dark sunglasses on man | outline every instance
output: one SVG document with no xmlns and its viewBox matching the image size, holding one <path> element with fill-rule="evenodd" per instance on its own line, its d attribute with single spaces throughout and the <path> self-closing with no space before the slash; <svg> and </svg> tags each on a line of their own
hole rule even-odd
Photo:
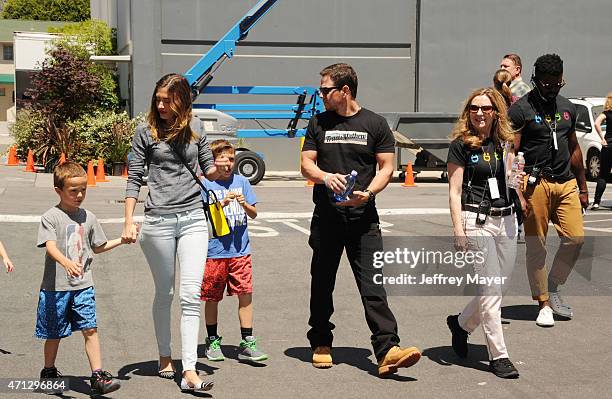
<svg viewBox="0 0 612 399">
<path fill-rule="evenodd" d="M 565 86 L 566 84 L 566 82 L 564 80 L 558 83 L 547 83 L 543 82 L 540 80 L 538 80 L 538 81 L 543 88 L 546 89 L 555 88 L 559 88 L 559 89 Z"/>
<path fill-rule="evenodd" d="M 319 91 L 322 95 L 326 96 L 332 91 L 337 89 L 337 90 L 341 89 L 341 86 L 335 86 L 331 87 L 319 87 Z"/>
</svg>

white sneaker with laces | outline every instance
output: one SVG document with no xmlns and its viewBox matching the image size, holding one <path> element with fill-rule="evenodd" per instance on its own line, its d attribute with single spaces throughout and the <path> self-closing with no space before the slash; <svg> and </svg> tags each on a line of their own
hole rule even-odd
<svg viewBox="0 0 612 399">
<path fill-rule="evenodd" d="M 543 327 L 550 327 L 554 326 L 555 322 L 554 323 L 553 313 L 552 309 L 548 306 L 544 306 L 539 312 L 536 322 L 537 325 Z"/>
</svg>

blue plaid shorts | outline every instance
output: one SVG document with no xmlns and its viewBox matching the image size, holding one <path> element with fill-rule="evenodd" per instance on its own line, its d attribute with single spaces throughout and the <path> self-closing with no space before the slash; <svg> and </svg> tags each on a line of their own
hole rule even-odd
<svg viewBox="0 0 612 399">
<path fill-rule="evenodd" d="M 35 336 L 44 339 L 58 339 L 70 336 L 73 331 L 97 328 L 96 313 L 95 291 L 93 286 L 84 289 L 72 291 L 48 291 L 40 290 L 39 297 Z"/>
</svg>

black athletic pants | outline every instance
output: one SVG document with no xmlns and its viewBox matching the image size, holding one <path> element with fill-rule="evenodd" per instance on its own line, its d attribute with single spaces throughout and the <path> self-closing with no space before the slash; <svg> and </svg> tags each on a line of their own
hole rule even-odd
<svg viewBox="0 0 612 399">
<path fill-rule="evenodd" d="M 310 329 L 307 336 L 313 349 L 318 346 L 332 346 L 334 324 L 329 321 L 334 311 L 333 302 L 333 293 L 339 263 L 344 249 L 345 249 L 360 293 L 367 323 L 372 333 L 371 341 L 376 359 L 380 361 L 391 347 L 398 345 L 397 324 L 395 318 L 388 305 L 384 287 L 373 285 L 373 276 L 375 272 L 372 262 L 372 252 L 382 250 L 382 239 L 377 217 L 375 222 L 371 222 L 372 218 L 367 222 L 360 220 L 356 221 L 340 220 L 336 218 L 332 221 L 327 218 L 318 216 L 316 212 L 312 219 L 309 243 L 313 251 L 311 266 Z"/>
<path fill-rule="evenodd" d="M 608 146 L 603 146 L 600 155 L 600 172 L 598 177 L 594 199 L 594 203 L 599 204 L 606 188 L 607 181 L 609 177 L 610 171 L 612 164 L 612 149 L 609 144 Z"/>
</svg>

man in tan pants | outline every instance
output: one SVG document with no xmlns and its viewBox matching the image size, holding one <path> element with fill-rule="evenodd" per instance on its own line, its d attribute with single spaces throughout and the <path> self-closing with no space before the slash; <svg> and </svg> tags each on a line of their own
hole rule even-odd
<svg viewBox="0 0 612 399">
<path fill-rule="evenodd" d="M 549 327 L 554 325 L 553 312 L 570 320 L 574 316 L 571 306 L 564 304 L 557 287 L 565 283 L 577 259 L 584 240 L 584 233 L 581 209 L 588 207 L 588 194 L 582 157 L 575 133 L 576 109 L 572 103 L 558 94 L 565 83 L 563 79 L 563 62 L 557 54 L 546 54 L 536 60 L 532 82 L 534 89 L 511 106 L 509 116 L 515 129 L 515 150 L 525 153 L 525 170 L 529 175 L 526 180 L 522 203 L 525 217 L 526 258 L 527 270 L 533 298 L 539 302 L 540 309 L 536 322 L 540 326 Z M 556 254 L 548 275 L 546 268 L 546 250 L 545 245 L 549 221 L 553 223 L 561 240 L 561 244 Z"/>
</svg>

